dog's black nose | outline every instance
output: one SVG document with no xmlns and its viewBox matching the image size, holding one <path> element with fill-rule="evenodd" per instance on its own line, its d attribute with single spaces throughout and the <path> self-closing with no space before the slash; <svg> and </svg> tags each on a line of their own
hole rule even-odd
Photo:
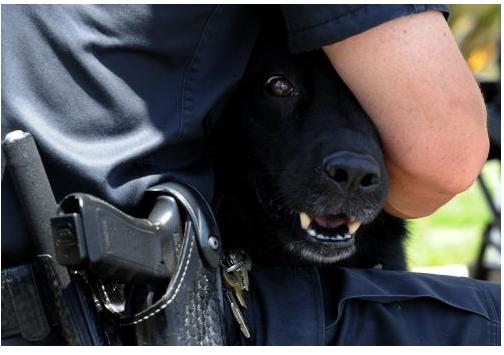
<svg viewBox="0 0 504 355">
<path fill-rule="evenodd" d="M 379 184 L 381 179 L 380 167 L 374 158 L 368 155 L 344 151 L 331 154 L 323 160 L 323 165 L 326 173 L 344 192 L 366 192 L 374 190 Z"/>
</svg>

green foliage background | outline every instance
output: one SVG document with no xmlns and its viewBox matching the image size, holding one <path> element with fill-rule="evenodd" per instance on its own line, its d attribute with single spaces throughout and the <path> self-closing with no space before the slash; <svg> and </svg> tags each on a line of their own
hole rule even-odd
<svg viewBox="0 0 504 355">
<path fill-rule="evenodd" d="M 410 267 L 425 266 L 433 266 L 453 264 L 460 264 L 469 265 L 474 262 L 478 254 L 482 234 L 486 224 L 491 218 L 491 212 L 485 201 L 480 186 L 476 182 L 469 190 L 457 196 L 431 216 L 415 220 L 409 222 L 410 237 L 406 245 L 407 249 L 408 262 Z M 483 170 L 482 175 L 492 194 L 496 199 L 500 199 L 500 162 L 492 161 L 487 163 Z"/>
</svg>

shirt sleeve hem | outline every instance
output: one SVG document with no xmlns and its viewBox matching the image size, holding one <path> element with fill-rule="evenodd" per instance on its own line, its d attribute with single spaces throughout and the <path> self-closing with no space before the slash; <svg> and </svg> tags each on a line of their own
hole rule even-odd
<svg viewBox="0 0 504 355">
<path fill-rule="evenodd" d="M 299 53 L 317 49 L 330 44 L 340 41 L 357 34 L 364 32 L 369 29 L 383 23 L 402 16 L 433 10 L 442 12 L 447 20 L 450 12 L 447 5 L 420 5 L 416 4 L 414 5 L 370 5 L 362 7 L 350 13 L 332 18 L 322 23 L 309 27 L 292 30 L 288 32 L 288 42 L 291 53 Z"/>
</svg>

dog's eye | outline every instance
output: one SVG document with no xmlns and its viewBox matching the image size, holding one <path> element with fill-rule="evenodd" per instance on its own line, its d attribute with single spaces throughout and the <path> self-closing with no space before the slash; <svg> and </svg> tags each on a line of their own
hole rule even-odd
<svg viewBox="0 0 504 355">
<path fill-rule="evenodd" d="M 289 80 L 284 77 L 280 76 L 272 76 L 266 81 L 265 86 L 266 91 L 270 94 L 274 96 L 286 97 L 287 96 L 292 96 L 296 94 L 295 88 L 293 84 Z"/>
</svg>

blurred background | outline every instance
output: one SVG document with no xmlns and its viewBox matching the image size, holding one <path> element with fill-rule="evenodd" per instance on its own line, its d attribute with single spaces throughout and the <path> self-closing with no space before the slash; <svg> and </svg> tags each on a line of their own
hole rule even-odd
<svg viewBox="0 0 504 355">
<path fill-rule="evenodd" d="M 500 281 L 501 256 L 500 251 L 500 208 L 501 186 L 500 142 L 500 27 L 501 11 L 499 4 L 483 5 L 450 5 L 451 14 L 449 24 L 463 54 L 480 85 L 487 104 L 489 132 L 492 147 L 489 158 L 479 178 L 469 190 L 457 196 L 430 217 L 409 221 L 410 238 L 407 244 L 407 252 L 410 269 L 415 271 L 464 276 Z"/>
</svg>

